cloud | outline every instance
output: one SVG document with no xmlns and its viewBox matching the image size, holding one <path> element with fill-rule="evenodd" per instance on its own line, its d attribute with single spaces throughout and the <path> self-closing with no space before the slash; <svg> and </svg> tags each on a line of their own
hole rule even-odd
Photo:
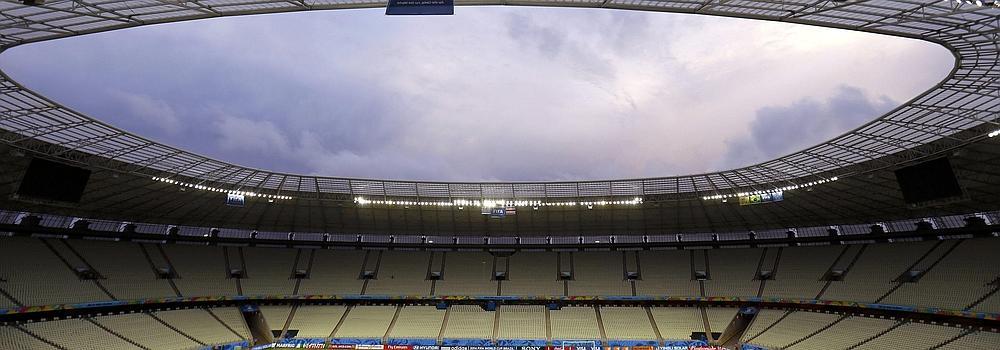
<svg viewBox="0 0 1000 350">
<path fill-rule="evenodd" d="M 152 126 L 154 130 L 164 134 L 175 134 L 182 130 L 182 122 L 173 109 L 166 101 L 141 94 L 131 93 L 112 89 L 108 93 L 113 103 L 119 104 L 129 116 L 135 118 L 135 123 L 144 124 Z"/>
<path fill-rule="evenodd" d="M 785 106 L 766 106 L 757 110 L 755 119 L 751 122 L 748 133 L 726 141 L 728 148 L 723 159 L 723 167 L 730 168 L 745 166 L 804 149 L 842 134 L 880 116 L 900 104 L 885 96 L 870 96 L 857 87 L 847 86 L 840 86 L 835 94 L 823 100 L 812 98 L 804 98 Z"/>
<path fill-rule="evenodd" d="M 499 7 L 463 7 L 456 16 L 387 17 L 379 10 L 324 11 L 225 18 L 144 27 L 21 46 L 4 53 L 1 62 L 11 76 L 59 102 L 111 124 L 170 145 L 237 164 L 283 172 L 373 178 L 470 181 L 487 180 L 515 181 L 631 178 L 711 171 L 791 152 L 862 124 L 879 113 L 858 108 L 858 94 L 845 93 L 842 84 L 900 101 L 908 100 L 946 74 L 954 58 L 946 51 L 926 43 L 871 34 L 777 23 L 699 16 L 592 9 Z M 816 121 L 816 129 L 794 124 L 794 135 L 772 140 L 748 136 L 786 132 L 768 130 L 797 117 L 806 118 L 816 113 L 843 116 L 845 121 Z M 866 98 L 876 111 L 884 107 L 880 98 Z"/>
<path fill-rule="evenodd" d="M 560 54 L 567 40 L 566 34 L 562 29 L 548 26 L 544 26 L 537 22 L 531 17 L 522 13 L 511 13 L 507 15 L 506 26 L 507 32 L 511 39 L 519 43 L 524 47 L 536 50 L 550 57 Z"/>
</svg>

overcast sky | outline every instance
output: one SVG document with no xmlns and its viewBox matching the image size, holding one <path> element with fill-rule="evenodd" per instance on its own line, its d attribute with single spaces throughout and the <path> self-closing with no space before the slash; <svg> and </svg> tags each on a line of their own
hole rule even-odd
<svg viewBox="0 0 1000 350">
<path fill-rule="evenodd" d="M 948 74 L 954 59 L 944 48 L 914 40 L 789 24 L 702 16 L 606 10 L 499 7 L 459 7 L 455 16 L 385 17 L 382 9 L 317 12 L 239 17 L 151 26 L 29 45 L 13 49 L 0 56 L 0 66 L 21 83 L 71 107 L 126 130 L 188 150 L 246 166 L 297 173 L 368 178 L 472 181 L 578 180 L 680 175 L 743 166 L 803 149 L 861 125 L 921 93 Z"/>
</svg>

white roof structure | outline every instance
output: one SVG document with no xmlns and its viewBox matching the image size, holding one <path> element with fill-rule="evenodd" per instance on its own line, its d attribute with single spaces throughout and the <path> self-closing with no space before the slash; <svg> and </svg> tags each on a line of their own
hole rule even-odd
<svg viewBox="0 0 1000 350">
<path fill-rule="evenodd" d="M 101 116 L 85 116 L 27 89 L 5 75 L 0 75 L 0 126 L 3 142 L 58 158 L 142 176 L 167 178 L 219 188 L 275 195 L 314 196 L 325 194 L 435 198 L 568 198 L 688 194 L 706 196 L 764 190 L 797 185 L 892 166 L 981 140 L 991 131 L 1000 129 L 1000 81 L 999 57 L 1000 7 L 987 3 L 983 6 L 939 0 L 717 0 L 699 1 L 675 0 L 535 1 L 458 1 L 457 5 L 569 6 L 701 14 L 777 21 L 862 31 L 925 40 L 944 46 L 956 55 L 955 65 L 948 77 L 916 98 L 858 128 L 819 145 L 752 166 L 712 173 L 627 180 L 522 183 L 461 183 L 379 180 L 297 175 L 250 168 L 213 159 L 144 138 L 99 121 Z M 0 44 L 3 48 L 60 38 L 152 24 L 228 16 L 299 11 L 383 7 L 385 1 L 241 0 L 50 0 L 34 7 L 11 1 L 0 2 Z M 979 128 L 986 132 L 961 132 Z M 913 148 L 930 144 L 915 153 Z"/>
</svg>

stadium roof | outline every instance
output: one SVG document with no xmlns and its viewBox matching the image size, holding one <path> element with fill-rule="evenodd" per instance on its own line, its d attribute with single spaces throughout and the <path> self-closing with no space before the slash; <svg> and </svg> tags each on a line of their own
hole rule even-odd
<svg viewBox="0 0 1000 350">
<path fill-rule="evenodd" d="M 924 40 L 940 44 L 955 54 L 955 65 L 948 77 L 921 95 L 869 123 L 829 141 L 789 155 L 747 167 L 713 173 L 626 180 L 524 183 L 459 183 L 357 179 L 289 174 L 249 168 L 202 156 L 135 135 L 65 107 L 21 86 L 4 74 L 0 79 L 0 137 L 6 144 L 40 155 L 85 165 L 106 172 L 110 182 L 124 183 L 116 176 L 127 173 L 131 188 L 146 188 L 145 199 L 167 184 L 152 179 L 166 179 L 223 191 L 236 191 L 306 200 L 343 200 L 355 197 L 409 199 L 415 201 L 451 199 L 569 200 L 641 198 L 693 198 L 794 187 L 841 178 L 881 176 L 898 165 L 941 155 L 979 142 L 981 150 L 972 153 L 995 161 L 993 148 L 982 146 L 989 132 L 1000 129 L 1000 66 L 1000 7 L 937 0 L 781 1 L 467 1 L 458 0 L 458 5 L 510 5 L 591 7 L 713 15 L 787 22 L 862 31 Z M 220 0 L 188 1 L 154 0 L 56 1 L 30 6 L 14 2 L 0 2 L 0 44 L 4 49 L 22 44 L 152 24 L 228 16 L 299 11 L 383 7 L 383 1 L 318 1 Z M 897 217 L 907 214 L 898 200 L 875 202 L 865 199 L 879 192 L 878 188 L 852 194 L 858 199 L 836 205 L 854 202 L 858 209 L 839 212 L 840 218 L 881 215 Z M 746 227 L 751 217 L 716 226 L 693 214 L 690 220 L 702 228 Z M 830 212 L 814 211 L 788 216 L 829 223 Z M 967 209 L 995 207 L 997 200 L 962 205 Z M 85 203 L 76 211 L 93 215 L 98 211 Z M 849 181 L 856 187 L 872 181 L 860 178 Z M 955 166 L 973 170 L 978 164 L 967 162 Z M 284 228 L 297 226 L 294 217 L 291 222 L 273 225 Z M 124 188 L 108 186 L 108 197 Z M 992 172 L 985 185 L 998 184 Z M 837 182 L 840 193 L 854 191 Z M 315 205 L 296 204 L 305 212 Z M 204 224 L 227 221 L 203 219 Z M 298 223 L 298 227 L 321 226 Z M 5 154 L 5 162 L 16 163 Z"/>
</svg>

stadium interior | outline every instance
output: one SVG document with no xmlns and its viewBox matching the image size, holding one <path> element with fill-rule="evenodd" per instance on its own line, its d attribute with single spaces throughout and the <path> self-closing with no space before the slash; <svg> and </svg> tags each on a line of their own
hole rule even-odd
<svg viewBox="0 0 1000 350">
<path fill-rule="evenodd" d="M 927 349 L 1000 349 L 1000 20 L 1000 7 L 996 1 L 887 0 L 575 1 L 457 1 L 458 5 L 572 6 L 701 14 L 786 22 L 868 32 L 931 41 L 955 54 L 955 67 L 946 79 L 911 101 L 833 140 L 763 163 L 720 172 L 646 179 L 564 182 L 445 182 L 372 180 L 288 174 L 226 163 L 143 138 L 57 104 L 0 73 L 0 349 L 261 349 L 278 347 L 377 350 L 422 350 Z M 0 44 L 4 49 L 43 41 L 160 23 L 265 13 L 386 7 L 385 1 L 157 0 L 20 0 L 0 3 Z"/>
</svg>

